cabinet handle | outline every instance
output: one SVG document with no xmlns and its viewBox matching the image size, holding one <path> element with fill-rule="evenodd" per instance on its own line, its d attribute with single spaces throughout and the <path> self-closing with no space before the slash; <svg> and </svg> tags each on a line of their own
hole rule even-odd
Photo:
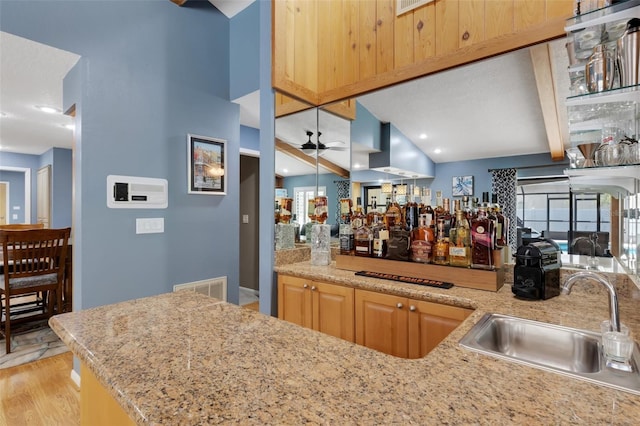
<svg viewBox="0 0 640 426">
<path fill-rule="evenodd" d="M 401 303 L 397 303 L 397 308 L 401 309 L 403 308 L 403 304 Z"/>
<path fill-rule="evenodd" d="M 462 39 L 466 41 L 467 40 L 469 39 L 470 35 L 468 31 L 465 31 L 462 36 Z"/>
<path fill-rule="evenodd" d="M 410 305 L 409 311 L 410 310 L 412 312 L 416 311 L 416 307 L 414 305 Z"/>
<path fill-rule="evenodd" d="M 304 289 L 308 288 L 308 284 L 305 283 L 303 286 L 303 288 L 306 288 Z"/>
<path fill-rule="evenodd" d="M 317 290 L 316 289 L 316 286 L 312 286 L 311 289 L 313 291 Z"/>
</svg>

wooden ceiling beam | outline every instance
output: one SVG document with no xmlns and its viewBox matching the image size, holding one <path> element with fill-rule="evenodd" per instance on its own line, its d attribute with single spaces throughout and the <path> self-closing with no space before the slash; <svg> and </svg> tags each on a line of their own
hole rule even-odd
<svg viewBox="0 0 640 426">
<path fill-rule="evenodd" d="M 562 114 L 560 110 L 555 82 L 549 42 L 530 47 L 530 53 L 533 65 L 533 69 L 535 77 L 549 146 L 552 160 L 557 161 L 563 160 L 565 155 L 564 149 L 565 145 L 565 140 L 568 141 L 568 132 L 566 114 Z"/>
<path fill-rule="evenodd" d="M 312 167 L 316 168 L 316 158 L 306 154 L 299 149 L 277 138 L 276 137 L 275 144 L 276 151 L 277 150 L 284 153 Z M 347 179 L 351 176 L 349 171 L 323 158 L 318 158 L 318 166 L 322 167 L 327 170 L 343 178 Z"/>
</svg>

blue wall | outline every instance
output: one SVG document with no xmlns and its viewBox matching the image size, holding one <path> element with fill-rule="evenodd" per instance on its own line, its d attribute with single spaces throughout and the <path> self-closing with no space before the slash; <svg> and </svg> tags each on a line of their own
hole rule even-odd
<svg viewBox="0 0 640 426">
<path fill-rule="evenodd" d="M 261 130 L 245 126 L 240 126 L 240 147 L 244 149 L 248 149 L 260 152 L 260 131 Z"/>
<path fill-rule="evenodd" d="M 258 27 L 260 8 L 259 2 L 254 2 L 231 19 L 230 28 L 230 68 L 231 72 L 230 87 L 230 99 L 236 99 L 247 94 L 259 89 L 260 71 L 260 47 Z"/>
<path fill-rule="evenodd" d="M 350 133 L 351 141 L 374 150 L 381 150 L 380 121 L 363 106 L 358 102 L 356 102 L 356 119 L 351 122 Z"/>
<path fill-rule="evenodd" d="M 6 171 L 0 170 L 0 182 L 7 182 L 9 185 L 9 203 L 7 206 L 9 213 L 6 219 L 6 223 L 25 223 L 25 172 Z M 17 214 L 17 218 L 13 219 L 13 214 Z M 13 209 L 17 206 L 18 210 Z M 5 211 L 0 213 L 4 215 Z"/>
<path fill-rule="evenodd" d="M 452 177 L 457 176 L 474 176 L 474 192 L 473 196 L 482 199 L 482 192 L 491 192 L 491 175 L 488 169 L 513 168 L 525 168 L 518 171 L 518 177 L 549 175 L 562 175 L 568 164 L 561 162 L 552 162 L 549 153 L 537 154 L 494 158 L 465 161 L 442 163 L 437 163 L 435 177 L 430 185 L 435 203 L 435 191 L 441 190 L 444 198 L 451 198 L 452 188 Z"/>
<path fill-rule="evenodd" d="M 179 7 L 168 1 L 147 1 L 125 2 L 99 1 L 85 2 L 65 1 L 24 2 L 2 1 L 0 5 L 0 22 L 2 30 L 81 55 L 81 60 L 64 81 L 64 109 L 76 104 L 76 151 L 73 156 L 76 174 L 74 278 L 76 287 L 75 309 L 84 308 L 170 291 L 175 284 L 224 275 L 228 277 L 228 297 L 233 303 L 238 301 L 238 237 L 239 144 L 240 138 L 239 107 L 229 101 L 229 20 L 206 1 L 190 1 L 187 7 Z M 227 139 L 227 196 L 187 195 L 186 151 L 187 132 Z M 105 177 L 110 174 L 166 178 L 169 182 L 169 208 L 164 210 L 107 209 Z M 160 234 L 135 235 L 135 219 L 141 217 L 164 217 L 165 232 Z"/>
</svg>

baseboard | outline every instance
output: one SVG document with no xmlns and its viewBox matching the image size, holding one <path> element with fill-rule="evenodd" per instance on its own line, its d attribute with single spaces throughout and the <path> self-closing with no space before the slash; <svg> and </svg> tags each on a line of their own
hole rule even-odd
<svg viewBox="0 0 640 426">
<path fill-rule="evenodd" d="M 79 374 L 73 369 L 72 368 L 70 375 L 71 380 L 76 384 L 78 388 L 80 388 L 81 378 Z"/>
<path fill-rule="evenodd" d="M 251 293 L 256 296 L 259 296 L 259 291 L 254 289 L 244 287 L 240 286 L 240 289 L 245 291 Z"/>
</svg>

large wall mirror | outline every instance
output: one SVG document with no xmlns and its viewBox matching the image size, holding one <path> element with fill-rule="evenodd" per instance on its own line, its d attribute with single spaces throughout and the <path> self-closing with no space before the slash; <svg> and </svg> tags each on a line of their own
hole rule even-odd
<svg viewBox="0 0 640 426">
<path fill-rule="evenodd" d="M 306 153 L 313 161 L 306 161 L 306 168 L 296 169 L 291 154 L 285 159 L 280 151 L 276 153 L 276 174 L 282 178 L 280 187 L 295 200 L 297 221 L 305 222 L 305 199 L 322 191 L 329 197 L 329 224 L 337 224 L 339 198 L 349 197 L 365 211 L 374 208 L 382 210 L 393 195 L 401 202 L 413 199 L 434 205 L 443 198 L 462 199 L 455 182 L 471 182 L 470 196 L 481 201 L 484 193 L 505 192 L 495 186 L 496 170 L 515 169 L 518 183 L 510 190 L 509 206 L 514 228 L 532 229 L 530 235 L 553 236 L 565 254 L 572 249 L 570 232 L 618 232 L 614 215 L 616 196 L 612 191 L 599 192 L 598 188 L 584 189 L 572 188 L 564 172 L 570 165 L 564 151 L 581 156 L 574 148 L 586 140 L 600 141 L 602 129 L 574 130 L 566 111 L 565 99 L 573 93 L 567 70 L 569 64 L 565 38 L 544 44 L 523 49 L 360 96 L 350 102 L 355 116 L 336 112 L 335 105 L 310 109 L 276 119 L 276 138 L 288 148 L 302 153 L 308 141 L 338 148 Z M 607 243 L 613 253 L 612 244 L 617 239 L 612 235 Z"/>
</svg>

